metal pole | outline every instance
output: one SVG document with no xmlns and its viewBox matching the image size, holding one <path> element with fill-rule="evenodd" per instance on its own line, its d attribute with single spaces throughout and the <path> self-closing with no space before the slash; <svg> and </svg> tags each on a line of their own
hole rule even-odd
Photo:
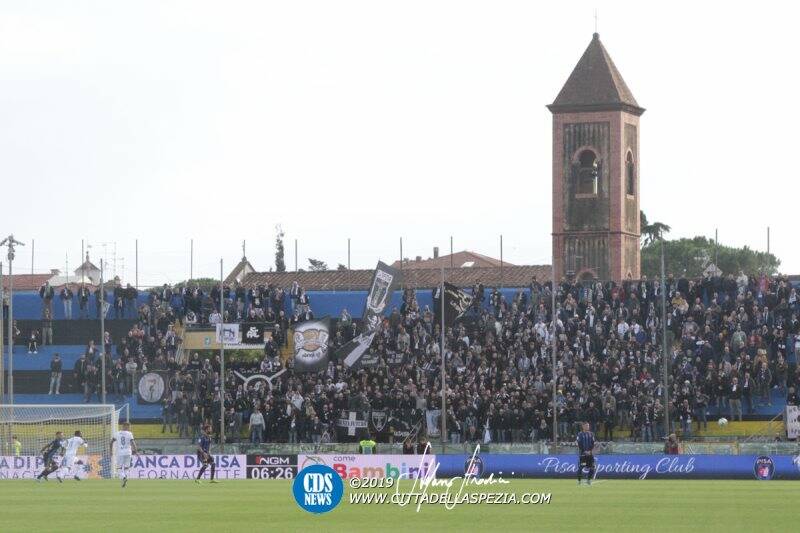
<svg viewBox="0 0 800 533">
<path fill-rule="evenodd" d="M 453 268 L 453 264 L 454 260 L 453 255 L 454 251 L 453 250 L 453 238 L 454 237 L 450 236 L 450 265 L 451 271 Z"/>
<path fill-rule="evenodd" d="M 767 230 L 767 252 L 769 255 L 770 251 L 770 228 L 768 225 Z"/>
<path fill-rule="evenodd" d="M 444 267 L 441 268 L 441 285 L 439 302 L 440 306 L 441 326 L 441 400 L 442 404 L 441 417 L 441 434 L 442 452 L 444 453 L 446 442 L 446 421 L 447 417 L 446 398 L 446 368 L 445 345 L 445 306 Z"/>
<path fill-rule="evenodd" d="M 718 229 L 715 228 L 715 267 L 716 265 L 718 269 L 719 268 L 718 257 Z"/>
<path fill-rule="evenodd" d="M 30 241 L 32 242 L 31 255 L 31 273 L 33 276 L 34 272 L 34 268 L 35 250 L 35 238 Z"/>
<path fill-rule="evenodd" d="M 220 437 L 221 448 L 224 453 L 225 445 L 225 355 L 223 338 L 221 336 L 220 341 L 220 352 L 221 356 L 220 369 Z M 223 259 L 220 259 L 220 312 L 223 325 L 224 325 L 224 298 L 222 297 L 223 293 Z"/>
<path fill-rule="evenodd" d="M 352 239 L 348 238 L 347 243 L 347 265 L 348 271 L 351 270 L 351 240 Z"/>
<path fill-rule="evenodd" d="M 503 286 L 503 237 L 501 233 L 500 238 L 500 287 L 502 290 Z"/>
<path fill-rule="evenodd" d="M 189 279 L 192 280 L 193 278 L 193 239 L 190 239 L 190 275 Z"/>
<path fill-rule="evenodd" d="M 9 305 L 8 317 L 8 385 L 7 389 L 8 393 L 8 404 L 13 406 L 14 402 L 13 371 L 13 346 L 14 342 L 13 331 L 13 260 L 14 256 L 13 249 L 13 244 L 9 243 L 9 251 L 8 255 L 9 265 L 8 284 L 9 288 L 8 295 L 8 307 Z"/>
<path fill-rule="evenodd" d="M 80 258 L 81 264 L 81 283 L 83 284 L 85 276 L 85 271 L 84 267 L 85 261 L 85 256 L 84 241 L 82 238 L 81 243 L 81 254 Z"/>
<path fill-rule="evenodd" d="M 100 343 L 101 347 L 100 351 L 101 355 L 101 379 L 102 403 L 106 404 L 106 365 L 105 342 L 105 306 L 104 267 L 104 261 L 101 257 L 100 264 L 100 320 L 101 334 Z"/>
<path fill-rule="evenodd" d="M 138 291 L 139 288 L 138 267 L 138 239 L 136 239 L 135 242 L 135 286 Z"/>
<path fill-rule="evenodd" d="M 294 239 L 294 254 L 295 272 L 298 272 L 298 243 L 297 239 Z"/>
<path fill-rule="evenodd" d="M 669 363 L 667 341 L 666 293 L 665 259 L 664 252 L 664 241 L 662 237 L 661 244 L 661 272 L 662 296 L 661 300 L 662 308 L 662 333 L 663 355 L 663 375 L 664 397 L 664 413 L 665 435 L 670 435 L 669 392 L 669 379 L 668 381 L 669 372 L 668 367 Z"/>
<path fill-rule="evenodd" d="M 401 236 L 399 241 L 400 247 L 400 260 L 401 280 L 405 279 L 404 278 L 403 273 L 403 262 L 404 264 L 403 255 L 403 240 Z M 404 282 L 401 282 L 401 285 L 404 290 Z"/>
<path fill-rule="evenodd" d="M 556 303 L 556 281 L 555 258 L 554 256 L 552 272 L 552 286 L 551 290 L 552 296 L 552 385 L 553 407 L 553 443 L 556 444 L 558 439 L 558 430 L 557 421 L 558 417 L 557 394 L 557 326 Z"/>
</svg>

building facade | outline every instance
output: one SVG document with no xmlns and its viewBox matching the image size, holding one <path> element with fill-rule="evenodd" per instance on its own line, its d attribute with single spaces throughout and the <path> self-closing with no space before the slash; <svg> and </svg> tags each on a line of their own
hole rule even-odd
<svg viewBox="0 0 800 533">
<path fill-rule="evenodd" d="M 587 279 L 593 278 L 619 280 L 630 278 L 638 279 L 640 275 L 639 119 L 645 109 L 639 106 L 600 40 L 596 32 L 589 45 L 554 102 L 548 106 L 553 115 L 553 254 L 556 275 Z"/>
</svg>

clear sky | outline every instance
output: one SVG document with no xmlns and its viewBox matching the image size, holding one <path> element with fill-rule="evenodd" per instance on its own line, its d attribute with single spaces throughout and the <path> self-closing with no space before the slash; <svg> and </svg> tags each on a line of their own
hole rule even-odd
<svg viewBox="0 0 800 533">
<path fill-rule="evenodd" d="M 298 239 L 301 268 L 311 256 L 334 266 L 347 261 L 347 238 L 352 238 L 352 267 L 372 268 L 377 259 L 396 260 L 402 235 L 406 257 L 430 256 L 435 245 L 447 252 L 451 234 L 456 247 L 499 257 L 499 234 L 504 236 L 504 258 L 514 264 L 550 264 L 551 247 L 551 116 L 545 106 L 553 100 L 592 37 L 596 7 L 601 38 L 641 106 L 648 108 L 641 121 L 641 204 L 650 219 L 671 224 L 673 237 L 718 234 L 723 244 L 765 249 L 767 226 L 771 226 L 771 249 L 783 262 L 784 272 L 800 273 L 800 248 L 792 234 L 798 215 L 797 125 L 800 121 L 796 28 L 800 7 L 789 2 L 684 2 L 378 1 L 5 1 L 0 4 L 0 229 L 29 244 L 18 251 L 17 271 L 30 271 L 30 241 L 36 239 L 36 271 L 78 266 L 82 238 L 92 244 L 91 257 L 112 259 L 116 242 L 117 274 L 133 280 L 134 240 L 139 238 L 139 284 L 173 282 L 189 277 L 189 239 L 195 239 L 194 276 L 218 274 L 220 257 L 229 270 L 241 256 L 241 240 L 247 239 L 247 256 L 259 271 L 274 265 L 274 225 L 281 224 L 286 233 L 287 265 L 294 268 L 294 239 Z"/>
</svg>

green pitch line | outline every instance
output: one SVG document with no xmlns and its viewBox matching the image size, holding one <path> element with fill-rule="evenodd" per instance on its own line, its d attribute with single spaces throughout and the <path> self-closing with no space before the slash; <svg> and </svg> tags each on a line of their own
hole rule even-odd
<svg viewBox="0 0 800 533">
<path fill-rule="evenodd" d="M 795 503 L 800 492 L 798 482 L 766 481 L 659 481 L 605 480 L 588 488 L 566 480 L 514 480 L 508 485 L 483 490 L 552 493 L 550 505 L 464 505 L 448 511 L 440 506 L 423 506 L 419 513 L 413 506 L 402 508 L 392 505 L 355 505 L 347 503 L 352 490 L 346 486 L 342 504 L 326 515 L 310 515 L 296 505 L 291 493 L 291 481 L 269 481 L 253 480 L 225 481 L 216 485 L 167 480 L 130 481 L 124 490 L 115 479 L 37 483 L 26 481 L 0 481 L 0 518 L 2 531 L 81 532 L 107 531 L 140 533 L 182 531 L 252 532 L 257 531 L 336 531 L 382 533 L 386 531 L 609 531 L 790 531 L 795 529 L 798 512 Z"/>
</svg>

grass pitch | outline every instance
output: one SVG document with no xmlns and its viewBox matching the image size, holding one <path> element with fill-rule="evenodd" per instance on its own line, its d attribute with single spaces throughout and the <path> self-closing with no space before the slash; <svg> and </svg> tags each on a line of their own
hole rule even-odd
<svg viewBox="0 0 800 533">
<path fill-rule="evenodd" d="M 721 481 L 601 480 L 588 488 L 566 480 L 511 480 L 509 485 L 480 488 L 485 491 L 552 493 L 550 505 L 460 505 L 449 511 L 438 505 L 423 505 L 418 513 L 415 506 L 349 504 L 349 494 L 353 492 L 345 482 L 345 494 L 339 506 L 325 515 L 310 515 L 297 506 L 291 493 L 291 481 L 257 480 L 223 481 L 216 485 L 170 480 L 131 480 L 124 490 L 116 480 L 93 480 L 38 483 L 27 481 L 0 481 L 0 530 L 36 532 L 99 531 L 148 533 L 174 531 L 250 532 L 259 530 L 280 531 L 367 531 L 371 533 L 389 531 L 569 531 L 791 531 L 796 527 L 798 514 L 796 503 L 800 492 L 800 483 L 787 481 Z"/>
</svg>

